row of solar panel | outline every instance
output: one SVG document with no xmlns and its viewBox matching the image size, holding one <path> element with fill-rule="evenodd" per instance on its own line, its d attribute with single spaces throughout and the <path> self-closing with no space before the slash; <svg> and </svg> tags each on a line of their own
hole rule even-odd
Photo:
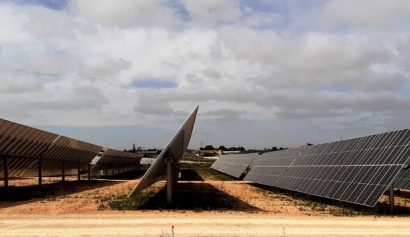
<svg viewBox="0 0 410 237">
<path fill-rule="evenodd" d="M 250 165 L 252 162 L 258 155 L 254 153 L 250 154 L 245 155 L 247 156 L 236 154 L 224 155 L 220 157 L 212 164 L 211 168 L 236 178 L 240 178 L 244 172 Z"/>
<path fill-rule="evenodd" d="M 251 168 L 244 180 L 318 196 L 368 206 L 374 206 L 387 188 L 396 180 L 395 187 L 400 188 L 410 188 L 410 172 L 403 169 L 409 165 L 410 149 L 410 134 L 409 129 L 400 130 L 318 145 L 267 153 L 255 157 L 251 164 Z M 225 169 L 219 169 L 219 165 L 213 167 L 219 171 L 229 174 Z M 243 157 L 249 157 L 246 153 Z M 217 162 L 221 163 L 218 158 Z"/>
<path fill-rule="evenodd" d="M 3 159 L 0 159 L 0 177 L 25 177 L 38 176 L 38 161 L 41 160 L 42 176 L 53 176 L 62 175 L 63 161 L 64 163 L 64 173 L 67 175 L 73 175 L 78 173 L 78 166 L 82 167 L 88 164 L 100 151 L 102 147 L 44 131 L 30 127 L 5 120 L 0 119 L 0 155 Z M 107 158 L 111 164 L 117 158 L 117 167 L 120 162 L 122 167 L 132 164 L 139 164 L 140 159 L 137 154 L 108 149 Z M 4 174 L 4 159 L 7 159 L 8 174 Z M 104 163 L 105 158 L 100 161 Z"/>
<path fill-rule="evenodd" d="M 114 168 L 121 169 L 130 167 L 135 166 L 139 166 L 143 154 L 139 154 L 122 151 L 110 149 L 107 149 L 102 156 L 98 161 L 93 168 L 93 169 L 104 170 Z"/>
</svg>

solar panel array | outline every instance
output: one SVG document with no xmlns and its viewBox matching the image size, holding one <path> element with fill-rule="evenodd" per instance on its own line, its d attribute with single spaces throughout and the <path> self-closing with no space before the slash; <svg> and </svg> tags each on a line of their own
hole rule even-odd
<svg viewBox="0 0 410 237">
<path fill-rule="evenodd" d="M 395 180 L 394 186 L 395 188 L 400 189 L 405 189 L 410 190 L 410 171 L 408 168 L 401 173 L 396 181 Z"/>
<path fill-rule="evenodd" d="M 38 170 L 37 163 L 41 160 L 43 176 L 56 176 L 62 174 L 62 166 L 64 161 L 65 175 L 78 174 L 78 166 L 88 164 L 98 153 L 102 147 L 44 131 L 2 119 L 0 119 L 0 156 L 8 159 L 8 177 L 21 177 L 38 176 Z M 0 176 L 4 178 L 4 159 L 0 159 Z"/>
<path fill-rule="evenodd" d="M 255 153 L 251 153 L 253 154 L 237 154 L 223 155 L 221 156 L 212 164 L 211 168 L 218 171 L 229 175 L 236 178 L 240 178 L 245 171 L 251 164 L 254 159 L 259 155 Z"/>
<path fill-rule="evenodd" d="M 103 170 L 116 168 L 118 169 L 122 168 L 135 167 L 140 165 L 141 157 L 142 159 L 143 154 L 139 154 L 111 149 L 107 149 L 101 157 L 94 166 L 93 169 Z"/>
<path fill-rule="evenodd" d="M 331 199 L 373 207 L 391 183 L 398 178 L 404 167 L 409 164 L 410 150 L 410 134 L 409 129 L 401 130 L 361 137 L 318 145 L 267 153 L 255 159 L 249 172 L 244 179 L 253 182 Z"/>
</svg>

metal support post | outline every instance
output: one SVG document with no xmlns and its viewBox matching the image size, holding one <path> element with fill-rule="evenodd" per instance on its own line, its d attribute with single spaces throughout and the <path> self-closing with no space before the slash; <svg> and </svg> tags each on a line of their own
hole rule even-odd
<svg viewBox="0 0 410 237">
<path fill-rule="evenodd" d="M 64 189 L 65 177 L 65 160 L 62 160 L 62 186 Z"/>
<path fill-rule="evenodd" d="M 88 179 L 90 182 L 91 178 L 91 164 L 88 164 Z"/>
<path fill-rule="evenodd" d="M 172 158 L 167 158 L 165 159 L 167 170 L 167 203 L 168 205 L 172 205 L 173 203 L 174 185 L 174 179 L 175 177 L 173 173 L 175 173 L 172 171 L 174 171 Z"/>
<path fill-rule="evenodd" d="M 389 191 L 389 200 L 390 210 L 390 214 L 394 214 L 394 186 L 393 182 L 390 186 Z"/>
<path fill-rule="evenodd" d="M 42 187 L 42 159 L 40 156 L 37 160 L 38 166 L 38 186 L 41 187 Z"/>
<path fill-rule="evenodd" d="M 6 195 L 8 196 L 9 192 L 8 171 L 8 157 L 4 157 L 3 162 L 4 162 L 3 167 L 4 165 L 4 186 Z"/>
<path fill-rule="evenodd" d="M 77 164 L 78 176 L 78 181 L 82 180 L 81 179 L 80 174 L 80 169 L 81 163 L 79 160 Z"/>
<path fill-rule="evenodd" d="M 174 185 L 173 183 L 174 187 L 174 191 L 175 189 L 176 191 L 178 182 L 179 170 L 179 164 L 175 163 L 174 164 Z"/>
</svg>

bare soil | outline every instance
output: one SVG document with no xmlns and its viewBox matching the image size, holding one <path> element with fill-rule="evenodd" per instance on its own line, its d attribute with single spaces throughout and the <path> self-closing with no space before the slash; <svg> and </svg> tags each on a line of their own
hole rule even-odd
<svg viewBox="0 0 410 237">
<path fill-rule="evenodd" d="M 31 199 L 15 201 L 0 201 L 0 236 L 171 236 L 172 226 L 174 226 L 174 236 L 410 236 L 408 225 L 410 217 L 385 215 L 378 213 L 366 215 L 360 210 L 342 207 L 335 205 L 312 201 L 305 198 L 274 191 L 242 181 L 218 181 L 209 176 L 195 181 L 180 181 L 179 185 L 181 198 L 192 206 L 182 203 L 170 209 L 164 208 L 165 199 L 160 195 L 166 182 L 160 182 L 145 192 L 154 192 L 149 201 L 153 202 L 142 210 L 113 210 L 108 204 L 108 200 L 116 200 L 117 196 L 127 195 L 139 180 L 80 181 L 68 180 L 62 190 L 59 178 L 44 178 L 42 191 L 29 191 L 33 194 Z M 37 178 L 10 180 L 11 192 L 20 194 L 37 183 Z M 407 206 L 407 198 L 396 198 L 396 203 L 402 206 Z M 195 195 L 207 196 L 206 193 L 212 197 L 199 197 Z M 196 197 L 197 201 L 191 201 Z"/>
</svg>

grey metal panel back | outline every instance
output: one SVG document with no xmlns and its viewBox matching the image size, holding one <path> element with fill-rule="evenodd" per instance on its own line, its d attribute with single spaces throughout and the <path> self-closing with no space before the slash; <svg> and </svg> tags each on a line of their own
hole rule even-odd
<svg viewBox="0 0 410 237">
<path fill-rule="evenodd" d="M 129 195 L 130 196 L 146 188 L 164 178 L 166 173 L 166 169 L 165 158 L 166 154 L 172 157 L 175 162 L 179 163 L 188 146 L 192 133 L 198 109 L 198 105 L 181 127 L 166 146 L 144 175 L 139 182 L 134 188 Z"/>
<path fill-rule="evenodd" d="M 102 147 L 77 140 L 72 139 L 67 137 L 61 136 L 53 145 L 53 146 L 44 153 L 43 157 L 47 159 L 73 160 L 77 161 L 79 160 L 85 162 L 89 162 L 98 154 Z"/>
<path fill-rule="evenodd" d="M 125 168 L 133 166 L 138 166 L 140 165 L 140 161 L 143 155 L 144 154 L 139 154 L 111 149 L 107 149 L 99 160 L 97 161 L 92 170 L 97 169 L 101 170 L 115 168 Z"/>
</svg>

